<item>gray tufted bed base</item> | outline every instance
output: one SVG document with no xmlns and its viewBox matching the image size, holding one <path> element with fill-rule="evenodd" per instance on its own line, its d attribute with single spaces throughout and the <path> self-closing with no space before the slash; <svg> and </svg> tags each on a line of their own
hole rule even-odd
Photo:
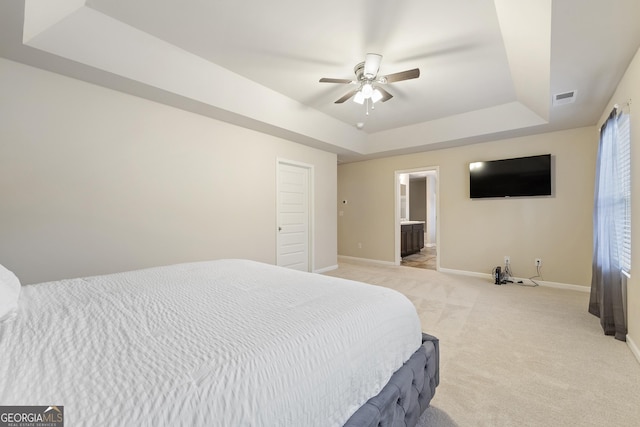
<svg viewBox="0 0 640 427">
<path fill-rule="evenodd" d="M 427 408 L 435 393 L 436 387 L 439 383 L 439 340 L 432 336 L 422 333 L 422 345 L 399 370 L 395 372 L 379 394 L 370 399 L 363 406 L 359 408 L 347 422 L 344 427 L 415 427 L 420 416 Z"/>
</svg>

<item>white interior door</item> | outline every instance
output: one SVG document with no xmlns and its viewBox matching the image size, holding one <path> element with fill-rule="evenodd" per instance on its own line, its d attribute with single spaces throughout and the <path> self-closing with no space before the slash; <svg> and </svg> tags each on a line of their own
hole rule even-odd
<svg viewBox="0 0 640 427">
<path fill-rule="evenodd" d="M 279 161 L 277 175 L 277 265 L 303 271 L 310 271 L 310 168 Z"/>
</svg>

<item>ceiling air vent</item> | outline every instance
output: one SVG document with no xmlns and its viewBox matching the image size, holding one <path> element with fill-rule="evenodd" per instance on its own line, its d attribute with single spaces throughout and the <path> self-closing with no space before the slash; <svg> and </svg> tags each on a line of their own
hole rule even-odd
<svg viewBox="0 0 640 427">
<path fill-rule="evenodd" d="M 578 91 L 574 90 L 572 91 L 556 94 L 553 97 L 553 106 L 563 105 L 566 104 L 573 103 L 575 100 L 576 94 L 577 92 Z"/>
</svg>

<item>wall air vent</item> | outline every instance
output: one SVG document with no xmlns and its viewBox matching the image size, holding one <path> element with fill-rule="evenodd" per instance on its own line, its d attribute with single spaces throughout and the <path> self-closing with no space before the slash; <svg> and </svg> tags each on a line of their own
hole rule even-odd
<svg viewBox="0 0 640 427">
<path fill-rule="evenodd" d="M 574 91 L 570 91 L 553 95 L 553 106 L 563 105 L 565 104 L 574 103 L 577 92 L 576 90 L 572 90 Z"/>
</svg>

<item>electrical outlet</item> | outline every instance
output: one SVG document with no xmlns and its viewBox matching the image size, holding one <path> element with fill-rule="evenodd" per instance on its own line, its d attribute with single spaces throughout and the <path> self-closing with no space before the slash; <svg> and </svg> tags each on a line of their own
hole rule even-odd
<svg viewBox="0 0 640 427">
<path fill-rule="evenodd" d="M 534 264 L 536 267 L 540 267 L 542 265 L 542 261 L 541 258 L 535 258 Z"/>
<path fill-rule="evenodd" d="M 510 263 L 510 256 L 504 256 L 504 261 L 505 265 L 509 265 Z"/>
<path fill-rule="evenodd" d="M 362 243 L 358 243 L 358 248 L 361 249 L 362 247 Z"/>
</svg>

